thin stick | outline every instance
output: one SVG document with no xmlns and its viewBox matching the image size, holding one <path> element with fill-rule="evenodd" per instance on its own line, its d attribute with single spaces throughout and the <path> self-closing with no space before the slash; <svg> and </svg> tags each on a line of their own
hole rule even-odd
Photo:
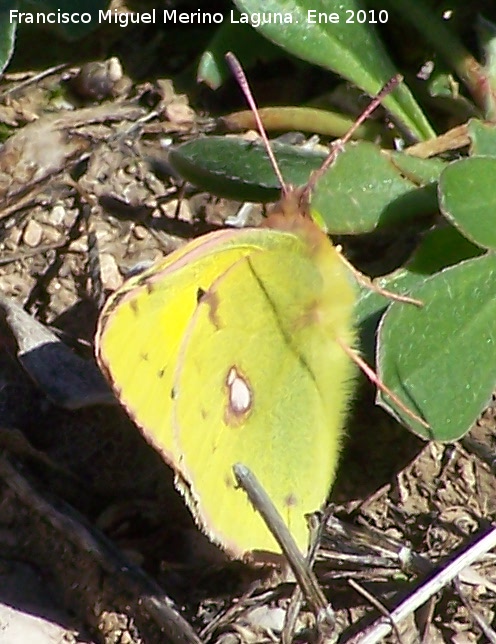
<svg viewBox="0 0 496 644">
<path fill-rule="evenodd" d="M 347 579 L 348 583 L 356 592 L 360 594 L 375 607 L 378 612 L 382 614 L 385 618 L 389 620 L 394 631 L 397 639 L 400 644 L 402 644 L 403 641 L 397 625 L 391 618 L 390 613 L 386 607 L 373 595 L 364 588 L 353 579 Z"/>
<path fill-rule="evenodd" d="M 483 632 L 490 644 L 496 644 L 496 633 L 489 625 L 478 611 L 472 604 L 470 600 L 465 596 L 460 583 L 460 577 L 456 577 L 453 583 L 459 597 L 471 616 L 473 621 L 476 623 Z"/>
<path fill-rule="evenodd" d="M 301 586 L 297 584 L 292 594 L 288 608 L 286 612 L 283 628 L 281 636 L 282 644 L 289 644 L 293 642 L 296 625 L 303 601 L 304 595 Z M 309 570 L 313 570 L 314 565 L 321 539 L 324 526 L 322 517 L 317 521 L 315 513 L 309 517 L 309 525 L 310 541 L 308 551 L 305 560 Z"/>
<path fill-rule="evenodd" d="M 265 491 L 249 468 L 237 462 L 233 467 L 235 477 L 238 483 L 246 493 L 250 501 L 260 514 L 271 533 L 281 548 L 307 600 L 316 614 L 321 614 L 330 608 L 313 572 L 309 567 L 282 518 Z"/>
<path fill-rule="evenodd" d="M 258 108 L 244 71 L 235 55 L 231 52 L 227 52 L 225 56 L 226 60 L 244 95 L 254 116 L 259 133 L 264 143 L 268 157 L 278 180 L 280 182 L 283 195 L 287 196 L 289 189 L 283 177 L 271 146 L 266 132 L 260 117 Z"/>
<path fill-rule="evenodd" d="M 450 583 L 466 568 L 472 564 L 483 555 L 496 547 L 496 526 L 465 550 L 447 565 L 443 565 L 440 571 L 433 577 L 419 587 L 413 594 L 398 605 L 390 614 L 389 619 L 381 618 L 370 627 L 353 638 L 348 640 L 348 644 L 375 644 L 383 640 L 392 630 L 391 621 L 397 625 L 426 602 L 430 598 Z"/>
<path fill-rule="evenodd" d="M 49 68 L 31 76 L 15 86 L 11 87 L 0 93 L 0 99 L 4 97 L 14 93 L 55 73 L 69 66 L 69 63 L 63 63 Z"/>
</svg>

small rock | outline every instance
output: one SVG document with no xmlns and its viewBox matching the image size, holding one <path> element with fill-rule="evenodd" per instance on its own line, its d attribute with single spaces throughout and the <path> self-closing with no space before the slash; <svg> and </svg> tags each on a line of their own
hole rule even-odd
<svg viewBox="0 0 496 644">
<path fill-rule="evenodd" d="M 82 98 L 94 100 L 101 100 L 118 95 L 124 91 L 127 87 L 127 83 L 120 62 L 117 58 L 113 57 L 108 60 L 103 62 L 99 61 L 86 63 L 82 66 L 78 75 L 73 78 L 71 84 L 72 89 Z"/>
<path fill-rule="evenodd" d="M 191 107 L 178 101 L 179 102 L 174 102 L 167 106 L 165 112 L 167 117 L 172 123 L 177 124 L 186 124 L 194 122 L 194 112 Z"/>
<path fill-rule="evenodd" d="M 76 253 L 88 253 L 88 243 L 87 238 L 83 237 L 79 237 L 81 238 L 76 239 L 70 243 L 69 248 L 70 251 Z"/>
<path fill-rule="evenodd" d="M 36 247 L 40 244 L 43 234 L 43 230 L 39 223 L 32 219 L 27 223 L 27 224 L 23 234 L 23 240 L 26 245 L 32 248 Z"/>
<path fill-rule="evenodd" d="M 22 230 L 16 226 L 9 229 L 9 237 L 5 241 L 6 245 L 6 249 L 11 250 L 16 249 L 19 245 L 21 241 L 22 237 Z"/>
<path fill-rule="evenodd" d="M 102 284 L 105 289 L 114 291 L 121 286 L 123 282 L 123 278 L 120 272 L 116 261 L 114 257 L 107 253 L 102 253 L 100 256 L 100 267 Z"/>
<path fill-rule="evenodd" d="M 56 228 L 49 225 L 43 225 L 43 243 L 48 245 L 53 244 L 61 244 L 65 240 L 65 235 L 63 239 L 61 232 Z"/>
<path fill-rule="evenodd" d="M 145 227 L 140 225 L 136 225 L 133 229 L 133 234 L 137 240 L 142 240 L 146 238 L 148 234 L 148 233 Z"/>
<path fill-rule="evenodd" d="M 48 222 L 55 226 L 61 225 L 64 221 L 66 213 L 65 207 L 61 204 L 56 204 L 51 211 L 48 216 Z"/>
<path fill-rule="evenodd" d="M 275 632 L 281 632 L 283 628 L 286 612 L 283 608 L 276 607 L 258 606 L 247 612 L 244 616 L 247 622 L 253 626 L 254 626 Z"/>
</svg>

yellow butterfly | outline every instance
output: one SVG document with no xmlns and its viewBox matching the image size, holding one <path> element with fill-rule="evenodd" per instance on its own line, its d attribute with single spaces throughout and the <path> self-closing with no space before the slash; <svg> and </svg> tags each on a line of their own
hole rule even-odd
<svg viewBox="0 0 496 644">
<path fill-rule="evenodd" d="M 357 339 L 353 323 L 354 289 L 351 276 L 329 238 L 315 225 L 308 212 L 306 193 L 286 188 L 282 199 L 274 208 L 262 228 L 217 231 L 201 237 L 169 255 L 162 263 L 129 280 L 108 301 L 100 317 L 96 338 L 96 357 L 118 397 L 145 436 L 175 471 L 176 481 L 199 527 L 233 558 L 261 552 L 280 553 L 280 547 L 233 477 L 233 465 L 240 462 L 250 468 L 268 493 L 303 553 L 306 549 L 308 536 L 305 514 L 321 509 L 333 481 L 343 433 L 343 425 L 353 386 L 354 365 L 341 346 L 353 347 Z"/>
<path fill-rule="evenodd" d="M 199 526 L 226 551 L 236 558 L 253 551 L 279 552 L 279 547 L 242 490 L 237 489 L 231 467 L 240 461 L 253 471 L 273 501 L 302 551 L 306 548 L 308 532 L 304 515 L 322 508 L 335 474 L 345 414 L 352 387 L 353 366 L 336 339 L 352 347 L 356 339 L 351 316 L 355 297 L 349 274 L 328 238 L 305 216 L 296 211 L 270 216 L 264 229 L 225 230 L 204 235 L 168 256 L 163 263 L 128 281 L 107 303 L 101 316 L 95 344 L 98 360 L 124 407 L 176 473 L 176 480 Z"/>
</svg>

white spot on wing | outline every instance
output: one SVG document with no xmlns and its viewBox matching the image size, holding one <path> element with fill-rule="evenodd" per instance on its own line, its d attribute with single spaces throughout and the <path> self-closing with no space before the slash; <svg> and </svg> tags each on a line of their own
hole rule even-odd
<svg viewBox="0 0 496 644">
<path fill-rule="evenodd" d="M 229 407 L 230 413 L 236 416 L 245 414 L 250 410 L 252 403 L 252 393 L 248 383 L 244 377 L 237 371 L 235 367 L 231 367 L 227 377 L 227 382 L 229 401 Z"/>
</svg>

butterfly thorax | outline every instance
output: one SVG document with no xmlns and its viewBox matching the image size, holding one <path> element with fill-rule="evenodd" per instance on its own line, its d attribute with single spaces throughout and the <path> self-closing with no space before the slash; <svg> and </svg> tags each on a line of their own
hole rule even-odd
<svg viewBox="0 0 496 644">
<path fill-rule="evenodd" d="M 284 192 L 283 197 L 273 205 L 269 212 L 268 216 L 263 225 L 265 227 L 295 234 L 302 238 L 308 246 L 310 255 L 313 255 L 324 247 L 329 246 L 329 240 L 324 232 L 316 225 L 311 216 L 308 193 L 305 187 L 294 188 L 292 187 L 287 187 Z"/>
</svg>

